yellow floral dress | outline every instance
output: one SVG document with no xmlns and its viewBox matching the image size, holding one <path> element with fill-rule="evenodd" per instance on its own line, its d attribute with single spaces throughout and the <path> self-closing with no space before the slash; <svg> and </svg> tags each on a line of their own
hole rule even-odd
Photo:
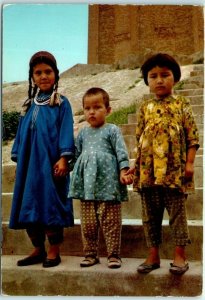
<svg viewBox="0 0 205 300">
<path fill-rule="evenodd" d="M 188 193 L 194 191 L 194 180 L 186 181 L 185 178 L 185 173 L 186 153 L 188 148 L 194 146 L 199 147 L 199 134 L 193 115 L 191 106 L 189 100 L 183 96 L 177 95 L 172 95 L 164 99 L 150 99 L 143 103 L 140 109 L 138 117 L 138 123 L 136 131 L 137 149 L 137 154 L 135 163 L 136 171 L 135 173 L 133 187 L 135 191 L 139 191 L 144 187 L 150 187 L 158 185 L 171 188 L 177 188 L 184 192 Z"/>
</svg>

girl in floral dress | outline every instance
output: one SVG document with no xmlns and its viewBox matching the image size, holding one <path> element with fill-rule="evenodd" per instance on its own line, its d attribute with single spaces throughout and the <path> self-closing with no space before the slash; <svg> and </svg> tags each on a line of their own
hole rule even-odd
<svg viewBox="0 0 205 300">
<path fill-rule="evenodd" d="M 170 272 L 177 274 L 182 274 L 188 270 L 189 266 L 185 254 L 185 246 L 190 243 L 190 239 L 187 224 L 186 202 L 187 194 L 194 191 L 194 184 L 193 179 L 195 154 L 199 146 L 199 137 L 189 100 L 182 96 L 173 94 L 173 87 L 180 80 L 181 74 L 180 67 L 173 57 L 160 53 L 153 56 L 146 61 L 141 68 L 142 74 L 146 85 L 148 85 L 153 96 L 142 104 L 138 117 L 138 123 L 136 131 L 137 149 L 135 167 L 128 171 L 127 174 L 134 174 L 134 180 L 133 184 L 134 190 L 141 194 L 142 206 L 142 219 L 147 245 L 149 249 L 149 254 L 145 262 L 138 267 L 138 272 L 147 273 L 160 267 L 159 245 L 161 244 L 161 228 L 164 209 L 167 209 L 169 216 L 169 224 L 173 235 L 175 246 L 173 263 L 171 263 Z"/>
</svg>

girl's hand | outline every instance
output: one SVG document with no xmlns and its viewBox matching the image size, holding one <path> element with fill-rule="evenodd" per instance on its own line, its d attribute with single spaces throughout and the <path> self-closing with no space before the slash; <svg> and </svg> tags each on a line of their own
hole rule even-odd
<svg viewBox="0 0 205 300">
<path fill-rule="evenodd" d="M 190 180 L 193 176 L 194 172 L 194 163 L 190 162 L 186 162 L 185 169 L 185 175 L 186 179 Z"/>
<path fill-rule="evenodd" d="M 120 171 L 120 181 L 123 185 L 124 184 L 128 185 L 133 183 L 133 174 L 131 173 L 129 173 L 129 169 L 123 169 L 121 170 Z"/>
<path fill-rule="evenodd" d="M 66 157 L 61 157 L 56 163 L 53 168 L 54 172 L 54 176 L 57 177 L 62 177 L 67 175 L 69 171 L 67 159 Z"/>
<path fill-rule="evenodd" d="M 135 171 L 135 167 L 130 167 L 130 168 L 126 170 L 126 169 L 122 169 L 127 171 L 125 173 L 125 175 L 131 175 L 129 174 L 134 175 Z"/>
<path fill-rule="evenodd" d="M 195 147 L 197 146 L 193 146 L 189 148 L 188 147 L 187 154 L 185 168 L 185 177 L 187 180 L 191 180 L 192 176 L 193 178 L 194 170 L 194 162 L 197 148 Z"/>
</svg>

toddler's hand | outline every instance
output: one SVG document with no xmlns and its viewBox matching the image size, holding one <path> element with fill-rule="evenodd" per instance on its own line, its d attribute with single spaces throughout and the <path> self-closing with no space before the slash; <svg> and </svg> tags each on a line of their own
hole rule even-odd
<svg viewBox="0 0 205 300">
<path fill-rule="evenodd" d="M 120 172 L 120 182 L 123 184 L 128 185 L 133 183 L 133 174 L 129 173 L 129 168 L 128 170 L 126 169 L 122 169 Z"/>
</svg>

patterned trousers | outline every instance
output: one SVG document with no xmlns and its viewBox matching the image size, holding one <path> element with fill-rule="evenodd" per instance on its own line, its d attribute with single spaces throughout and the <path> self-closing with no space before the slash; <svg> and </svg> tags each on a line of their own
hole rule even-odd
<svg viewBox="0 0 205 300">
<path fill-rule="evenodd" d="M 164 211 L 166 207 L 169 217 L 169 225 L 171 230 L 175 245 L 178 246 L 184 246 L 191 242 L 189 237 L 189 233 L 187 223 L 187 218 L 186 205 L 187 195 L 181 193 L 176 189 L 167 188 L 159 187 L 155 187 L 151 188 L 146 188 L 142 189 L 141 195 L 142 207 L 142 218 L 145 236 L 148 247 L 158 246 L 162 241 L 161 233 L 162 229 L 162 223 Z"/>
<path fill-rule="evenodd" d="M 108 257 L 112 255 L 120 256 L 121 238 L 122 219 L 121 212 L 121 203 L 117 202 L 107 201 L 81 201 L 81 228 L 83 247 L 84 252 L 85 256 L 90 255 L 98 256 L 99 231 L 101 227 L 106 244 Z"/>
</svg>

